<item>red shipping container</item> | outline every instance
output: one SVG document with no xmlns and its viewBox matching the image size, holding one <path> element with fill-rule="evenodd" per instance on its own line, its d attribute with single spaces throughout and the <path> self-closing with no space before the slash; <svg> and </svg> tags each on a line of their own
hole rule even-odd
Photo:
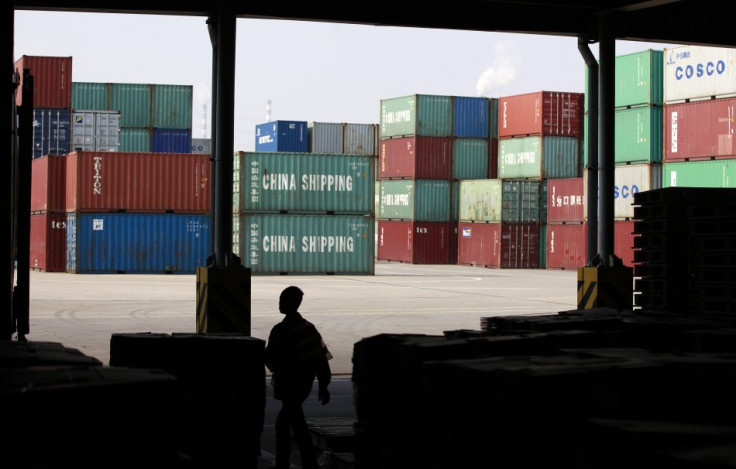
<svg viewBox="0 0 736 469">
<path fill-rule="evenodd" d="M 499 98 L 498 105 L 499 138 L 536 135 L 577 137 L 581 136 L 582 112 L 582 101 L 584 94 L 580 93 L 543 91 Z"/>
<path fill-rule="evenodd" d="M 419 137 L 409 137 L 381 139 L 378 174 L 380 179 L 435 179 L 448 180 L 452 178 L 452 139 L 443 137 Z"/>
<path fill-rule="evenodd" d="M 614 254 L 621 259 L 624 265 L 630 267 L 634 266 L 634 220 L 614 220 Z"/>
<path fill-rule="evenodd" d="M 31 183 L 31 193 L 30 206 L 31 212 L 65 212 L 65 200 L 66 194 L 65 190 L 66 178 L 66 155 L 46 155 L 32 160 Z"/>
<path fill-rule="evenodd" d="M 77 212 L 121 212 L 202 214 L 210 212 L 210 156 L 205 154 L 102 152 L 73 152 L 67 155 L 66 210 Z"/>
<path fill-rule="evenodd" d="M 453 221 L 450 225 L 450 234 L 449 245 L 450 249 L 449 254 L 449 264 L 453 265 L 457 264 L 458 256 L 458 223 Z"/>
<path fill-rule="evenodd" d="M 32 214 L 30 218 L 30 234 L 29 265 L 31 269 L 53 272 L 64 272 L 66 268 L 66 213 L 51 213 L 46 212 Z"/>
<path fill-rule="evenodd" d="M 587 247 L 585 225 L 581 224 L 547 224 L 547 244 L 546 248 L 547 258 L 546 267 L 549 269 L 574 269 L 585 266 L 587 254 L 586 247 Z"/>
<path fill-rule="evenodd" d="M 535 223 L 471 223 L 459 222 L 458 227 L 458 264 L 500 268 L 539 268 L 539 233 L 540 225 Z"/>
<path fill-rule="evenodd" d="M 415 264 L 447 264 L 449 260 L 449 250 L 450 224 L 443 222 L 423 222 L 378 220 L 378 240 L 377 259 L 410 263 Z"/>
<path fill-rule="evenodd" d="M 72 57 L 36 56 L 24 56 L 16 61 L 14 68 L 20 74 L 20 85 L 16 93 L 16 105 L 22 105 L 23 70 L 29 68 L 34 80 L 34 101 L 30 104 L 35 108 L 56 108 L 71 109 L 72 99 Z"/>
<path fill-rule="evenodd" d="M 669 105 L 664 105 L 664 158 L 665 162 L 736 158 L 736 138 L 734 134 L 736 127 L 736 98 L 724 98 L 711 100 Z"/>
<path fill-rule="evenodd" d="M 559 179 L 547 179 L 547 223 L 580 223 L 584 221 L 584 211 L 585 193 L 584 182 L 583 178 L 563 178 Z"/>
<path fill-rule="evenodd" d="M 488 169 L 489 167 L 488 176 L 489 179 L 498 179 L 498 155 L 499 143 L 498 139 L 489 139 L 489 162 Z"/>
</svg>

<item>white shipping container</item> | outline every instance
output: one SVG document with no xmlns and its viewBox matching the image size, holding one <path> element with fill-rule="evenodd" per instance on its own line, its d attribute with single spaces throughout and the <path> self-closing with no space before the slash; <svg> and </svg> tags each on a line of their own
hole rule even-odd
<svg viewBox="0 0 736 469">
<path fill-rule="evenodd" d="M 658 163 L 644 163 L 640 164 L 624 164 L 616 165 L 614 171 L 614 218 L 618 220 L 632 219 L 634 215 L 634 194 L 645 191 L 659 189 L 662 187 L 662 165 Z M 587 197 L 584 201 L 584 219 L 587 221 L 588 216 Z M 584 187 L 587 187 L 587 180 L 589 171 L 586 167 L 584 171 Z"/>
<path fill-rule="evenodd" d="M 121 117 L 119 111 L 85 110 L 72 110 L 71 140 L 70 151 L 120 151 L 120 144 Z"/>
<path fill-rule="evenodd" d="M 682 46 L 664 49 L 664 100 L 666 104 L 731 96 L 736 96 L 736 49 L 731 48 L 696 46 Z"/>
<path fill-rule="evenodd" d="M 191 153 L 193 154 L 212 154 L 211 145 L 211 138 L 191 138 L 191 146 L 192 144 Z"/>
</svg>

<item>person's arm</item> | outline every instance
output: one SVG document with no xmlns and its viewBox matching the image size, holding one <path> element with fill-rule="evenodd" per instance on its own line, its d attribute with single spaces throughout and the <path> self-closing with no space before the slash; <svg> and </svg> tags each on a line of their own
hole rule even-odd
<svg viewBox="0 0 736 469">
<path fill-rule="evenodd" d="M 320 356 L 318 363 L 317 376 L 319 389 L 318 392 L 318 399 L 324 406 L 329 402 L 331 397 L 328 388 L 331 381 L 331 369 L 328 360 L 332 358 L 332 356 L 320 336 L 320 341 L 324 352 Z"/>
</svg>

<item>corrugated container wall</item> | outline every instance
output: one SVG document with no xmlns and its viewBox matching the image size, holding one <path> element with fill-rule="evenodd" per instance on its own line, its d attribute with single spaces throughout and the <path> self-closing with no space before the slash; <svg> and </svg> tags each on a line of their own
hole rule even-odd
<svg viewBox="0 0 736 469">
<path fill-rule="evenodd" d="M 109 110 L 110 99 L 109 94 L 109 83 L 79 82 L 72 82 L 72 109 L 78 109 L 100 111 Z"/>
<path fill-rule="evenodd" d="M 621 108 L 645 105 L 649 106 L 654 105 L 661 106 L 663 102 L 663 51 L 650 49 L 639 52 L 618 56 L 615 60 L 615 108 Z"/>
<path fill-rule="evenodd" d="M 120 152 L 140 152 L 147 153 L 151 152 L 151 145 L 152 135 L 150 129 L 138 128 L 126 128 L 122 127 L 120 135 Z"/>
<path fill-rule="evenodd" d="M 380 140 L 380 149 L 378 177 L 382 179 L 406 178 L 411 179 L 452 179 L 452 139 L 444 137 L 420 137 L 400 137 Z"/>
<path fill-rule="evenodd" d="M 185 214 L 113 213 L 85 213 L 67 212 L 67 251 L 66 270 L 73 273 L 170 273 L 193 274 L 197 267 L 204 266 L 210 253 L 210 219 L 208 215 Z"/>
<path fill-rule="evenodd" d="M 152 110 L 153 118 L 152 127 L 158 128 L 177 129 L 192 129 L 193 85 L 154 84 L 152 87 Z"/>
<path fill-rule="evenodd" d="M 629 219 L 634 217 L 634 195 L 639 192 L 660 189 L 662 186 L 662 164 L 646 163 L 644 164 L 638 164 L 616 165 L 614 168 L 614 219 Z M 586 188 L 589 171 L 586 169 L 584 173 L 584 182 Z M 587 204 L 584 208 L 585 219 L 587 220 Z"/>
<path fill-rule="evenodd" d="M 668 105 L 664 107 L 664 162 L 719 158 L 736 158 L 736 99 L 732 98 L 723 98 L 714 100 Z"/>
<path fill-rule="evenodd" d="M 736 49 L 731 48 L 696 46 L 688 45 L 664 49 L 664 103 L 669 104 L 691 100 L 707 99 L 731 96 L 736 95 Z"/>
<path fill-rule="evenodd" d="M 372 275 L 374 271 L 374 218 L 367 216 L 333 215 L 245 214 L 240 217 L 240 254 L 245 266 L 251 269 L 253 273 L 275 274 L 286 273 L 313 274 L 365 274 Z"/>
<path fill-rule="evenodd" d="M 121 113 L 121 127 L 126 128 L 148 128 L 152 127 L 151 115 L 152 107 L 152 85 L 148 84 L 118 83 L 111 83 L 109 86 L 109 105 L 108 110 L 119 110 Z"/>
<path fill-rule="evenodd" d="M 22 90 L 24 69 L 29 69 L 34 78 L 33 102 L 31 106 L 35 109 L 45 108 L 70 109 L 72 101 L 72 57 L 36 56 L 22 55 L 15 63 L 13 70 L 19 72 L 20 80 L 18 90 Z M 23 105 L 22 92 L 18 91 L 15 96 L 17 106 Z"/>
<path fill-rule="evenodd" d="M 499 102 L 498 98 L 489 98 L 489 139 L 498 139 L 499 135 Z"/>
<path fill-rule="evenodd" d="M 499 138 L 534 135 L 579 137 L 582 130 L 582 93 L 541 91 L 525 94 L 499 98 Z"/>
<path fill-rule="evenodd" d="M 489 139 L 490 118 L 489 114 L 490 110 L 490 102 L 488 98 L 480 97 L 468 97 L 452 96 L 453 126 L 453 136 L 462 138 L 485 139 Z"/>
<path fill-rule="evenodd" d="M 501 222 L 502 208 L 502 187 L 500 179 L 479 179 L 477 180 L 464 180 L 459 182 L 459 221 L 464 222 L 481 222 L 496 223 Z"/>
<path fill-rule="evenodd" d="M 378 124 L 372 124 L 346 123 L 344 129 L 344 148 L 343 153 L 350 154 L 378 156 Z"/>
<path fill-rule="evenodd" d="M 311 153 L 330 154 L 342 154 L 344 147 L 344 123 L 308 122 L 308 148 Z"/>
<path fill-rule="evenodd" d="M 484 179 L 488 177 L 489 167 L 489 143 L 488 139 L 475 138 L 456 138 L 453 140 L 452 155 L 452 179 L 456 180 L 469 179 Z"/>
<path fill-rule="evenodd" d="M 258 152 L 308 152 L 308 130 L 306 121 L 274 121 L 257 125 L 255 133 L 255 150 Z"/>
<path fill-rule="evenodd" d="M 32 150 L 33 158 L 37 158 L 41 156 L 50 154 L 59 155 L 64 155 L 68 153 L 70 149 L 71 129 L 71 112 L 67 109 L 33 109 L 33 143 Z"/>
<path fill-rule="evenodd" d="M 378 236 L 377 259 L 410 263 L 415 264 L 448 264 L 450 257 L 450 246 L 451 224 L 446 222 L 394 221 L 378 220 Z"/>
<path fill-rule="evenodd" d="M 64 272 L 66 259 L 66 220 L 67 216 L 64 212 L 56 213 L 43 212 L 30 215 L 29 264 L 30 268 L 50 272 Z"/>
<path fill-rule="evenodd" d="M 234 212 L 313 212 L 336 213 L 372 213 L 374 208 L 374 157 L 357 155 L 298 153 L 272 153 L 236 152 L 237 183 L 234 187 L 239 196 L 235 202 Z"/>
<path fill-rule="evenodd" d="M 572 137 L 538 136 L 517 138 L 503 138 L 499 140 L 498 175 L 501 179 L 510 178 L 566 178 L 579 176 L 579 157 L 580 143 L 578 138 Z"/>
<path fill-rule="evenodd" d="M 151 135 L 151 152 L 156 153 L 189 153 L 191 150 L 191 130 L 177 129 L 170 129 L 154 128 Z"/>
<path fill-rule="evenodd" d="M 546 268 L 553 269 L 575 269 L 586 265 L 587 248 L 586 241 L 586 231 L 585 224 L 549 224 L 546 228 L 547 232 L 546 239 Z"/>
<path fill-rule="evenodd" d="M 503 179 L 501 191 L 502 203 L 501 221 L 515 223 L 539 223 L 542 218 L 542 193 L 543 181 L 519 179 L 521 180 Z"/>
<path fill-rule="evenodd" d="M 210 138 L 192 138 L 192 144 L 190 153 L 197 154 L 206 154 L 211 155 L 212 153 L 211 143 L 212 143 Z"/>
<path fill-rule="evenodd" d="M 540 247 L 539 242 L 540 225 L 535 223 L 496 223 L 492 224 L 480 223 L 466 223 L 460 222 L 458 226 L 458 264 L 500 268 L 538 268 Z"/>
<path fill-rule="evenodd" d="M 614 133 L 615 147 L 615 163 L 631 163 L 638 162 L 661 163 L 662 159 L 663 108 L 658 106 L 643 107 L 619 110 L 615 110 L 615 129 Z"/>
<path fill-rule="evenodd" d="M 623 265 L 631 267 L 635 265 L 634 258 L 634 254 L 636 250 L 634 247 L 635 243 L 634 225 L 634 221 L 630 220 L 614 220 L 614 254 L 622 260 Z"/>
<path fill-rule="evenodd" d="M 121 120 L 119 111 L 73 110 L 71 114 L 71 138 L 70 151 L 120 151 L 120 126 Z"/>
<path fill-rule="evenodd" d="M 54 155 L 46 155 L 33 160 L 31 166 L 31 187 L 30 208 L 32 212 L 65 212 L 65 200 L 66 194 L 65 190 L 66 178 L 66 156 Z"/>
<path fill-rule="evenodd" d="M 487 177 L 493 179 L 498 177 L 498 168 L 499 146 L 499 140 L 494 138 L 489 140 L 489 171 Z"/>
<path fill-rule="evenodd" d="M 415 180 L 381 180 L 380 185 L 380 197 L 379 218 L 383 219 L 443 222 L 449 222 L 451 215 L 451 182 L 447 180 L 434 180 L 419 179 Z"/>
<path fill-rule="evenodd" d="M 452 100 L 450 96 L 416 94 L 408 96 L 381 100 L 380 133 L 380 138 L 417 136 L 452 137 Z"/>
<path fill-rule="evenodd" d="M 584 213 L 585 191 L 584 178 L 578 177 L 579 178 L 547 179 L 547 223 L 582 223 L 585 217 Z"/>
<path fill-rule="evenodd" d="M 115 211 L 148 212 L 210 213 L 210 163 L 208 155 L 177 154 L 170 153 L 84 152 L 74 152 L 67 155 L 66 211 L 99 212 Z"/>
<path fill-rule="evenodd" d="M 704 187 L 727 188 L 736 188 L 736 160 L 729 159 L 727 160 L 695 161 L 689 162 L 676 162 L 664 163 L 662 169 L 663 173 L 662 180 L 662 187 Z"/>
</svg>

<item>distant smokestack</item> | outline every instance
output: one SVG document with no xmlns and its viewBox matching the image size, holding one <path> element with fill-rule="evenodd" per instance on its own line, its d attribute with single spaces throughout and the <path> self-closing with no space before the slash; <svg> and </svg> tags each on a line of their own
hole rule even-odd
<svg viewBox="0 0 736 469">
<path fill-rule="evenodd" d="M 271 122 L 271 100 L 269 99 L 266 104 L 266 122 Z"/>
</svg>

